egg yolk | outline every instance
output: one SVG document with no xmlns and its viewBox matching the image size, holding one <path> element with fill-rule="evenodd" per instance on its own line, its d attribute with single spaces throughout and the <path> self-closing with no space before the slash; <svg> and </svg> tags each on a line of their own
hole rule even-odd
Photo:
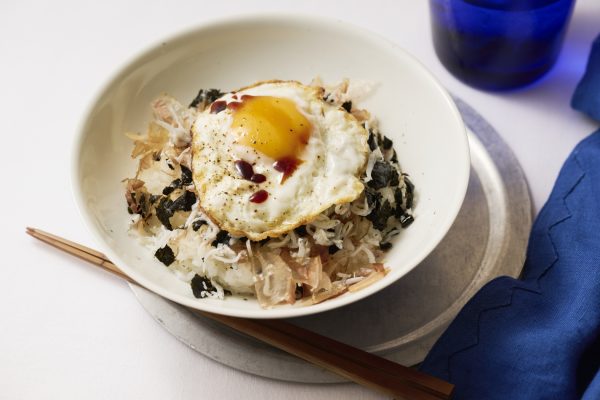
<svg viewBox="0 0 600 400">
<path fill-rule="evenodd" d="M 238 134 L 237 143 L 250 147 L 276 160 L 287 158 L 296 158 L 308 142 L 311 133 L 312 127 L 309 121 L 298 109 L 295 103 L 291 99 L 267 96 L 244 96 L 243 100 L 235 110 L 233 116 L 232 129 Z"/>
</svg>

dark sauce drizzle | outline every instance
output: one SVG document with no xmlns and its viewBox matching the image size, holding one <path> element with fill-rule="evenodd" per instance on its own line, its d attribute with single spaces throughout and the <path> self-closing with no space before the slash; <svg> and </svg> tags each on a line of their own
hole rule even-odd
<svg viewBox="0 0 600 400">
<path fill-rule="evenodd" d="M 258 184 L 266 181 L 266 176 L 262 174 L 253 174 L 250 179 L 253 183 L 257 183 Z"/>
<path fill-rule="evenodd" d="M 254 175 L 253 168 L 251 164 L 243 160 L 239 160 L 235 161 L 235 167 L 237 171 L 243 179 L 247 180 L 251 180 L 252 176 Z"/>
<path fill-rule="evenodd" d="M 249 200 L 254 203 L 261 203 L 267 200 L 269 194 L 267 191 L 263 190 L 259 190 L 252 195 L 250 196 Z"/>
<path fill-rule="evenodd" d="M 281 179 L 281 183 L 283 183 L 297 168 L 302 162 L 302 161 L 296 158 L 292 157 L 286 157 L 276 161 L 273 165 L 274 169 L 283 174 Z"/>
<path fill-rule="evenodd" d="M 212 103 L 210 107 L 210 113 L 217 114 L 225 110 L 225 109 L 236 110 L 243 104 L 243 101 L 251 98 L 256 97 L 251 95 L 242 95 L 239 101 L 233 101 L 228 103 L 224 100 L 219 100 Z M 235 100 L 239 100 L 237 94 L 235 94 L 231 97 Z"/>
<path fill-rule="evenodd" d="M 240 176 L 244 179 L 258 184 L 266 181 L 266 177 L 262 174 L 258 174 L 254 173 L 253 168 L 251 164 L 243 160 L 236 160 L 235 163 L 235 167 Z M 255 203 L 261 203 L 265 201 L 268 197 L 268 193 L 264 190 L 259 190 L 252 195 L 249 200 Z"/>
<path fill-rule="evenodd" d="M 227 108 L 227 104 L 225 101 L 221 100 L 213 102 L 210 108 L 210 113 L 217 114 L 223 111 Z"/>
</svg>

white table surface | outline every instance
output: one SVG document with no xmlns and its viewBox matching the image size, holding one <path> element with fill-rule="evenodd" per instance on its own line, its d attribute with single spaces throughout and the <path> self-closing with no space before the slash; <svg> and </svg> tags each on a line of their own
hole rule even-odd
<svg viewBox="0 0 600 400">
<path fill-rule="evenodd" d="M 0 4 L 0 111 L 3 143 L 1 214 L 2 229 L 0 295 L 0 399 L 208 399 L 311 399 L 382 398 L 377 394 L 352 384 L 320 385 L 293 384 L 260 378 L 225 367 L 192 351 L 167 333 L 144 312 L 124 283 L 30 238 L 23 233 L 26 225 L 36 226 L 91 246 L 95 245 L 78 216 L 69 188 L 71 144 L 85 106 L 112 71 L 137 51 L 175 31 L 217 18 L 237 14 L 277 11 L 326 15 L 352 22 L 389 37 L 421 60 L 449 89 L 475 107 L 494 126 L 514 150 L 528 178 L 537 211 L 549 194 L 562 162 L 577 142 L 596 129 L 595 123 L 569 108 L 570 96 L 583 71 L 590 44 L 600 29 L 600 1 L 578 0 L 562 55 L 554 69 L 540 82 L 526 89 L 502 94 L 480 92 L 462 84 L 445 71 L 436 58 L 431 43 L 426 0 L 312 1 L 174 1 L 168 2 L 107 0 L 99 2 L 70 1 L 34 2 L 3 0 Z"/>
</svg>

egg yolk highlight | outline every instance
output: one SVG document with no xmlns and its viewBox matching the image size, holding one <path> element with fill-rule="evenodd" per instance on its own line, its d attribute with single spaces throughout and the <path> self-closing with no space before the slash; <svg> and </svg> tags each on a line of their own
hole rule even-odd
<svg viewBox="0 0 600 400">
<path fill-rule="evenodd" d="M 244 96 L 243 100 L 235 110 L 233 116 L 232 128 L 238 136 L 237 143 L 250 147 L 276 160 L 287 158 L 296 158 L 308 142 L 312 129 L 310 122 L 298 109 L 294 101 L 284 98 L 265 96 Z"/>
</svg>

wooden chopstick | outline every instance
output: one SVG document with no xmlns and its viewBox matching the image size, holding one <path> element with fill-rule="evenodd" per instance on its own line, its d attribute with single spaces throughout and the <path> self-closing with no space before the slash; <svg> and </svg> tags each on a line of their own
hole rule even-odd
<svg viewBox="0 0 600 400">
<path fill-rule="evenodd" d="M 447 399 L 451 398 L 454 385 L 434 377 L 406 367 L 291 324 L 281 320 L 256 320 L 232 317 L 190 309 L 193 312 L 207 318 L 218 321 L 232 328 L 346 378 L 362 385 L 399 399 L 430 400 Z M 87 261 L 129 282 L 136 283 L 124 273 L 101 253 L 84 246 L 38 229 L 28 227 L 26 233 L 61 250 Z"/>
<path fill-rule="evenodd" d="M 26 229 L 26 233 L 33 237 L 53 246 L 63 251 L 76 256 L 97 266 L 131 283 L 137 283 L 122 272 L 110 261 L 101 253 L 87 247 L 38 229 L 27 227 Z"/>
</svg>

